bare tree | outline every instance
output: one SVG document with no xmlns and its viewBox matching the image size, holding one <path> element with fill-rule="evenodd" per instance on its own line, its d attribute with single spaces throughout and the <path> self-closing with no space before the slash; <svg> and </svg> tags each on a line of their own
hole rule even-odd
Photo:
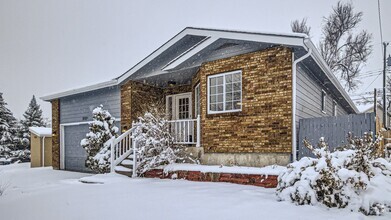
<svg viewBox="0 0 391 220">
<path fill-rule="evenodd" d="M 362 19 L 363 13 L 359 12 L 355 13 L 352 3 L 344 3 L 338 2 L 337 6 L 333 7 L 333 11 L 329 17 L 325 18 L 325 23 L 323 26 L 323 38 L 319 45 L 320 51 L 323 57 L 333 72 L 338 76 L 345 81 L 345 87 L 350 91 L 356 89 L 359 82 L 357 78 L 363 65 L 372 51 L 371 41 L 372 37 L 367 31 L 363 30 L 357 34 L 353 33 Z"/>
<path fill-rule="evenodd" d="M 324 23 L 322 27 L 322 32 L 323 36 L 319 44 L 319 48 L 322 56 L 333 72 L 342 82 L 342 83 L 349 92 L 356 89 L 359 83 L 358 77 L 362 67 L 367 60 L 372 51 L 372 44 L 371 46 L 372 35 L 365 30 L 357 33 L 357 28 L 362 19 L 363 13 L 361 12 L 354 12 L 354 8 L 351 2 L 344 3 L 338 2 L 329 16 L 324 19 Z M 301 23 L 297 20 L 291 23 L 292 31 L 304 33 L 311 28 L 306 25 L 306 21 L 304 18 Z"/>
<path fill-rule="evenodd" d="M 307 18 L 303 18 L 301 21 L 301 22 L 298 20 L 293 20 L 295 21 L 291 22 L 291 26 L 292 32 L 299 33 L 303 33 L 308 35 L 309 37 L 310 35 L 310 33 L 311 27 L 307 25 Z"/>
</svg>

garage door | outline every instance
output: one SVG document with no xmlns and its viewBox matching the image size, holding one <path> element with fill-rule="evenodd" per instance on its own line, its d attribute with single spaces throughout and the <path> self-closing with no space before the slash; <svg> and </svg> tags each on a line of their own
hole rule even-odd
<svg viewBox="0 0 391 220">
<path fill-rule="evenodd" d="M 86 134 L 89 130 L 89 124 L 83 124 L 81 125 L 74 125 L 64 126 L 64 145 L 65 149 L 64 150 L 65 156 L 64 160 L 65 170 L 84 172 L 92 172 L 85 167 L 85 162 L 87 155 L 84 149 L 80 145 L 80 141 L 85 138 Z"/>
</svg>

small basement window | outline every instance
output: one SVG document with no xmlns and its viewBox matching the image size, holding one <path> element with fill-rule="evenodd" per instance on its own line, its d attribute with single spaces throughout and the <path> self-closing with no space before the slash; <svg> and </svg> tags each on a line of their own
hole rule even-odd
<svg viewBox="0 0 391 220">
<path fill-rule="evenodd" d="M 234 112 L 241 111 L 242 93 L 242 71 L 234 71 L 230 72 L 224 73 L 208 76 L 208 114 L 222 113 L 229 112 Z"/>
<path fill-rule="evenodd" d="M 326 108 L 325 110 L 326 102 L 326 93 L 323 89 L 322 91 L 321 98 L 321 111 L 324 113 L 326 113 Z"/>
</svg>

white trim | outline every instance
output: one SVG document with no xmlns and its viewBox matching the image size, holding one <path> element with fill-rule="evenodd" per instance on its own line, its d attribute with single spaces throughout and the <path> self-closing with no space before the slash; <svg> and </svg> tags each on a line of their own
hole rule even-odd
<svg viewBox="0 0 391 220">
<path fill-rule="evenodd" d="M 64 131 L 65 126 L 74 126 L 88 124 L 94 121 L 83 121 L 81 122 L 64 123 L 60 124 L 60 170 L 64 170 L 65 168 L 65 131 Z M 121 118 L 116 118 L 115 120 L 116 122 L 121 121 Z"/>
<path fill-rule="evenodd" d="M 100 89 L 118 85 L 117 80 L 112 80 L 108 81 L 92 85 L 66 91 L 40 97 L 43 101 L 48 101 L 59 98 L 76 94 L 80 93 L 87 92 Z"/>
<path fill-rule="evenodd" d="M 191 119 L 193 118 L 192 111 L 192 92 L 187 92 L 185 93 L 181 93 L 177 94 L 169 95 L 166 96 L 166 115 L 168 115 L 169 108 L 168 104 L 168 100 L 171 96 L 172 100 L 171 113 L 171 118 L 168 119 L 170 120 L 179 120 L 178 117 L 177 107 L 178 107 L 177 99 L 182 98 L 184 97 L 189 98 L 189 119 Z M 186 118 L 185 120 L 187 120 Z"/>
<path fill-rule="evenodd" d="M 234 112 L 238 112 L 242 111 L 243 89 L 243 78 L 242 71 L 240 70 L 237 70 L 233 71 L 225 72 L 207 76 L 207 113 L 210 114 L 217 114 Z M 226 110 L 225 109 L 226 100 L 225 94 L 226 96 L 226 83 L 225 76 L 228 75 L 234 74 L 236 73 L 240 73 L 241 75 L 241 82 L 240 80 L 241 86 L 241 90 L 240 105 L 240 109 Z M 220 77 L 223 76 L 223 110 L 221 111 L 214 111 L 210 110 L 210 88 L 209 83 L 210 85 L 210 79 L 218 77 Z"/>
<path fill-rule="evenodd" d="M 316 47 L 312 42 L 313 41 L 307 40 L 309 41 L 304 41 L 304 45 L 305 45 L 313 50 L 313 57 L 315 61 L 322 70 L 326 76 L 332 83 L 337 89 L 341 94 L 344 99 L 348 102 L 350 106 L 355 112 L 355 113 L 359 113 L 359 111 L 346 91 L 342 86 L 339 81 L 332 72 L 320 54 Z"/>
<path fill-rule="evenodd" d="M 326 94 L 325 90 L 322 89 L 321 92 L 321 112 L 325 114 L 326 114 L 326 108 L 327 102 L 326 104 L 327 100 L 327 92 Z"/>
<path fill-rule="evenodd" d="M 161 69 L 164 71 L 168 71 L 171 70 L 175 68 L 199 52 L 219 39 L 220 38 L 212 37 L 208 37 L 207 39 L 202 41 L 183 53 L 176 58 Z"/>
<path fill-rule="evenodd" d="M 292 161 L 296 161 L 297 160 L 296 151 L 297 133 L 296 120 L 296 102 L 297 94 L 296 96 L 297 90 L 297 81 L 296 83 L 297 77 L 297 64 L 310 56 L 312 52 L 312 48 L 309 48 L 307 54 L 304 55 L 296 60 L 294 60 L 295 53 L 292 53 L 292 62 L 293 60 L 292 67 L 292 116 Z"/>
<path fill-rule="evenodd" d="M 251 41 L 276 44 L 285 45 L 306 47 L 312 49 L 313 53 L 311 55 L 314 59 L 316 63 L 322 70 L 326 76 L 334 85 L 355 112 L 359 112 L 357 108 L 347 93 L 336 78 L 318 51 L 313 43 L 309 40 L 307 35 L 303 34 L 293 33 L 288 34 L 259 32 L 250 32 L 226 30 L 187 27 L 168 41 L 152 53 L 116 79 L 107 82 L 55 94 L 42 97 L 41 100 L 48 101 L 58 98 L 71 95 L 116 85 L 120 84 L 130 77 L 134 73 L 149 62 L 155 58 L 182 38 L 187 35 L 205 36 L 206 37 L 234 39 L 247 41 Z M 171 64 L 180 59 L 184 61 L 186 57 L 190 57 L 195 54 L 196 50 L 189 50 Z"/>
<path fill-rule="evenodd" d="M 200 88 L 200 82 L 195 86 L 194 91 L 194 110 L 196 111 L 194 111 L 196 118 L 199 114 L 200 116 L 200 111 L 198 111 L 198 106 L 199 108 L 201 104 L 200 101 L 200 97 L 201 93 Z M 197 91 L 198 89 L 198 93 L 197 95 Z M 200 109 L 201 111 L 201 108 Z"/>
<path fill-rule="evenodd" d="M 337 116 L 338 105 L 336 101 L 334 99 L 333 101 L 333 116 Z"/>
</svg>

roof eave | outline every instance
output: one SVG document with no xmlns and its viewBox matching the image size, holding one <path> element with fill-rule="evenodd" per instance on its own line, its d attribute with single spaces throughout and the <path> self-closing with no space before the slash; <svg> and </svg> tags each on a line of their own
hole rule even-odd
<svg viewBox="0 0 391 220">
<path fill-rule="evenodd" d="M 349 105 L 356 114 L 360 112 L 348 94 L 334 75 L 327 64 L 322 57 L 319 52 L 316 48 L 314 44 L 309 40 L 310 41 L 305 41 L 304 44 L 309 48 L 311 48 L 313 57 L 314 58 L 316 62 L 323 71 L 328 79 L 335 85 L 338 91 L 342 94 L 343 98 L 347 101 Z"/>
<path fill-rule="evenodd" d="M 69 90 L 62 92 L 57 93 L 41 97 L 40 98 L 41 100 L 46 101 L 51 101 L 59 98 L 77 94 L 86 92 L 93 91 L 99 89 L 115 86 L 119 83 L 118 82 L 115 78 L 114 80 L 112 80 L 96 84 L 88 86 L 82 87 L 75 89 Z"/>
</svg>

